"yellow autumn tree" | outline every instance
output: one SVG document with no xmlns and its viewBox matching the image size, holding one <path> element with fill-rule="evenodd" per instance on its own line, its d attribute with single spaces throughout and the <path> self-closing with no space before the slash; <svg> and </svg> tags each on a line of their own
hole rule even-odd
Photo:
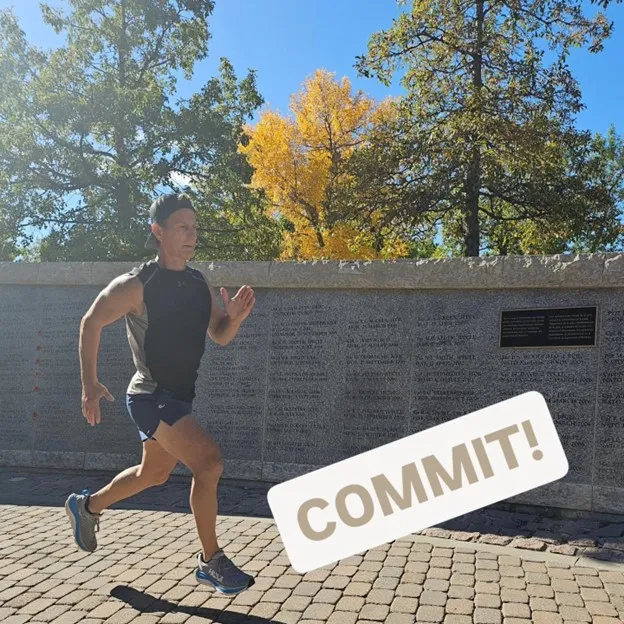
<svg viewBox="0 0 624 624">
<path fill-rule="evenodd" d="M 269 202 L 271 212 L 288 221 L 292 226 L 284 235 L 280 259 L 368 259 L 402 257 L 408 254 L 407 244 L 399 239 L 388 238 L 377 252 L 371 233 L 342 218 L 336 204 L 337 189 L 350 182 L 346 164 L 351 154 L 366 141 L 366 134 L 385 107 L 360 93 L 353 94 L 349 80 L 335 81 L 334 75 L 324 70 L 319 70 L 304 83 L 302 91 L 291 98 L 292 119 L 270 111 L 263 111 L 255 128 L 247 128 L 248 141 L 239 148 L 247 157 L 254 170 L 251 185 L 263 190 Z"/>
</svg>

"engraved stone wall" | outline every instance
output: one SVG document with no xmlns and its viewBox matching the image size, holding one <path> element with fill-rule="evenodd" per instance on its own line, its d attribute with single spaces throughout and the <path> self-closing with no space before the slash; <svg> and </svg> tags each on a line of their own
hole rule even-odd
<svg viewBox="0 0 624 624">
<path fill-rule="evenodd" d="M 565 479 L 514 498 L 518 501 L 583 510 L 624 512 L 624 301 L 623 295 L 624 256 L 617 254 L 580 256 L 523 257 L 356 263 L 194 263 L 216 287 L 226 286 L 232 296 L 241 284 L 250 284 L 256 291 L 256 307 L 234 342 L 224 348 L 209 341 L 197 384 L 196 415 L 223 450 L 227 477 L 278 482 L 349 457 L 532 389 L 544 394 L 571 466 Z M 0 264 L 0 427 L 0 464 L 118 470 L 141 459 L 140 440 L 125 408 L 125 390 L 134 370 L 123 319 L 103 330 L 98 361 L 99 378 L 115 396 L 114 404 L 102 400 L 102 424 L 91 428 L 82 417 L 78 344 L 80 320 L 101 288 L 132 263 Z"/>
</svg>

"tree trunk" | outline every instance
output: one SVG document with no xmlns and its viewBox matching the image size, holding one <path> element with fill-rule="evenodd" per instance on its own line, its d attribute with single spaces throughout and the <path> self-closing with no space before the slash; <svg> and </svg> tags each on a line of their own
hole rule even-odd
<svg viewBox="0 0 624 624">
<path fill-rule="evenodd" d="M 125 140 L 125 111 L 122 110 L 115 129 L 115 146 L 117 154 L 117 161 L 122 173 L 122 177 L 118 182 L 117 188 L 115 193 L 119 223 L 122 232 L 126 230 L 129 225 L 133 211 L 131 204 L 130 189 L 128 179 L 131 174 L 129 167 L 129 160 Z M 121 0 L 120 10 L 121 14 L 121 27 L 118 48 L 118 66 L 120 90 L 122 94 L 127 86 L 126 67 L 127 43 L 127 28 L 125 7 L 127 0 Z"/>
<path fill-rule="evenodd" d="M 466 178 L 465 189 L 466 196 L 465 217 L 465 256 L 479 256 L 480 248 L 479 207 L 481 180 L 481 155 L 478 137 L 473 137 L 474 145 L 471 155 L 471 159 Z M 481 91 L 483 86 L 482 75 L 483 34 L 484 20 L 484 0 L 476 0 L 477 33 L 473 63 L 473 83 L 477 114 L 481 114 Z"/>
</svg>

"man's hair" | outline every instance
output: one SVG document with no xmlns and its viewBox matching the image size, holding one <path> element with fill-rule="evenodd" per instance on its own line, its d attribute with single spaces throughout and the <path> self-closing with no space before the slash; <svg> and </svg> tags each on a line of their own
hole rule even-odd
<svg viewBox="0 0 624 624">
<path fill-rule="evenodd" d="M 161 227 L 165 226 L 168 219 L 173 213 L 179 209 L 187 208 L 195 211 L 192 201 L 189 195 L 185 193 L 172 194 L 162 195 L 155 200 L 150 207 L 150 216 L 152 223 L 158 223 Z M 146 247 L 153 247 L 158 248 L 161 242 L 151 233 L 146 243 Z"/>
</svg>

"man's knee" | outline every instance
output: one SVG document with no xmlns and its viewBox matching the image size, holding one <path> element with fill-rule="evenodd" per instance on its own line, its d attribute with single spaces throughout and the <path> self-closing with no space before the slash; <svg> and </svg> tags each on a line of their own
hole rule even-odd
<svg viewBox="0 0 624 624">
<path fill-rule="evenodd" d="M 170 470 L 157 469 L 153 469 L 149 470 L 141 469 L 138 475 L 150 486 L 156 486 L 165 484 L 168 480 L 171 474 Z"/>
<path fill-rule="evenodd" d="M 209 448 L 200 453 L 190 468 L 194 476 L 200 478 L 207 478 L 211 480 L 218 480 L 221 476 L 223 472 L 223 461 L 222 456 L 219 450 L 214 448 Z"/>
</svg>

